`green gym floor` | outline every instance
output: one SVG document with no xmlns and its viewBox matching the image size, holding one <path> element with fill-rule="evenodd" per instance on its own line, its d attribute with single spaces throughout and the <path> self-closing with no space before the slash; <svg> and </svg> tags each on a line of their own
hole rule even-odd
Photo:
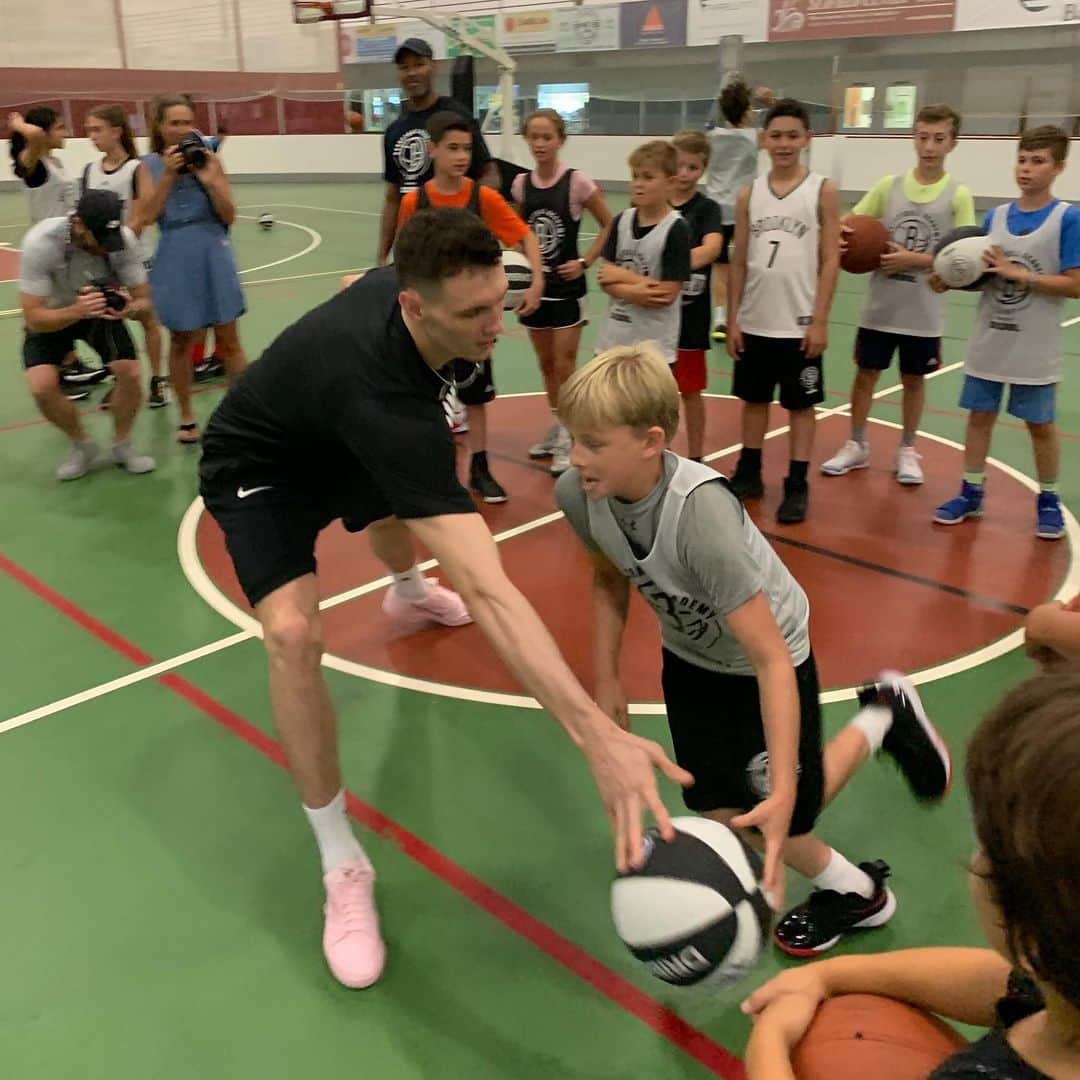
<svg viewBox="0 0 1080 1080">
<path fill-rule="evenodd" d="M 328 668 L 353 813 L 380 874 L 379 897 L 391 957 L 382 983 L 361 994 L 340 989 L 325 969 L 320 951 L 321 888 L 314 846 L 271 735 L 263 655 L 236 603 L 208 601 L 177 542 L 196 493 L 196 454 L 174 444 L 175 410 L 142 411 L 135 439 L 158 458 L 156 474 L 134 478 L 110 468 L 65 485 L 51 475 L 66 447 L 38 417 L 21 375 L 16 283 L 0 281 L 0 348 L 8 358 L 0 378 L 0 588 L 3 691 L 0 724 L 3 979 L 0 983 L 0 1075 L 7 1080 L 299 1077 L 333 1072 L 373 1079 L 737 1077 L 748 1028 L 737 1001 L 786 964 L 771 945 L 746 984 L 712 997 L 678 993 L 639 971 L 614 935 L 607 906 L 611 867 L 609 832 L 584 763 L 553 722 L 500 690 L 455 689 L 456 669 L 431 671 L 429 642 L 451 639 L 442 631 Z M 1031 668 L 1014 641 L 1025 607 L 1078 586 L 1073 566 L 1077 528 L 1055 547 L 1032 537 L 1031 450 L 1023 425 L 1002 422 L 995 434 L 986 519 L 951 531 L 932 528 L 926 510 L 958 485 L 964 416 L 956 407 L 973 296 L 950 297 L 945 369 L 927 384 L 927 485 L 906 502 L 887 472 L 896 432 L 875 426 L 875 468 L 852 478 L 812 481 L 811 521 L 777 540 L 818 607 L 830 609 L 813 630 L 824 670 L 830 732 L 852 715 L 849 686 L 896 622 L 891 665 L 926 671 L 921 694 L 963 769 L 963 743 L 980 715 Z M 962 782 L 938 810 L 917 808 L 887 763 L 871 762 L 822 818 L 820 835 L 854 858 L 888 860 L 901 906 L 890 926 L 839 946 L 844 951 L 980 942 L 967 906 L 963 868 L 972 840 Z M 287 324 L 334 292 L 339 274 L 371 262 L 382 189 L 376 185 L 246 184 L 235 189 L 244 216 L 233 232 L 250 305 L 240 330 L 251 359 Z M 486 512 L 495 530 L 534 522 L 554 507 L 523 451 L 544 421 L 541 398 L 507 396 L 491 410 L 509 504 Z M 844 276 L 836 300 L 826 370 L 828 395 L 814 458 L 819 462 L 845 438 L 851 348 L 864 282 Z M 1065 504 L 1079 511 L 1080 325 L 1065 330 L 1067 374 L 1059 399 Z M 541 387 L 528 341 L 514 330 L 497 349 L 497 377 L 502 394 L 535 394 Z M 710 450 L 730 453 L 736 413 L 722 397 L 710 402 Z M 352 540 L 357 564 L 337 555 L 334 587 L 360 586 L 373 576 L 363 539 Z M 21 194 L 0 194 L 0 242 L 17 247 L 26 216 Z M 663 715 L 646 700 L 634 728 L 669 745 Z M 874 416 L 895 424 L 900 401 L 888 372 Z M 714 348 L 710 392 L 729 393 L 729 360 Z M 604 298 L 594 286 L 582 355 L 587 357 Z M 86 406 L 91 431 L 106 439 L 111 423 L 95 406 L 100 387 Z M 212 383 L 196 397 L 204 421 L 223 391 Z M 867 550 L 901 535 L 906 559 Z M 509 558 L 510 573 L 523 579 L 541 559 Z M 584 595 L 556 596 L 580 624 Z M 528 495 L 514 508 L 514 477 L 529 471 Z M 263 210 L 276 215 L 276 228 L 263 234 L 254 221 Z M 999 569 L 988 575 L 977 565 L 993 548 Z M 364 626 L 380 616 L 362 603 L 353 612 Z M 806 887 L 790 879 L 788 903 L 801 899 Z M 770 441 L 778 464 L 784 438 Z"/>
</svg>

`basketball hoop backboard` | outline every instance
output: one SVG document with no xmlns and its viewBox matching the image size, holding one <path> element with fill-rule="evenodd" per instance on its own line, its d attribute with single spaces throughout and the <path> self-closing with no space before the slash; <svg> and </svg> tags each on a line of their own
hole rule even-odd
<svg viewBox="0 0 1080 1080">
<path fill-rule="evenodd" d="M 309 24 L 328 21 L 365 18 L 371 15 L 371 0 L 291 0 L 294 22 L 300 24 Z"/>
</svg>

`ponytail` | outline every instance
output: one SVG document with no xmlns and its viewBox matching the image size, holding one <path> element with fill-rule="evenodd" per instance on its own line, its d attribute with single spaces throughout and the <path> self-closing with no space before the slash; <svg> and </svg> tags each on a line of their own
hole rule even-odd
<svg viewBox="0 0 1080 1080">
<path fill-rule="evenodd" d="M 37 127 L 46 132 L 55 124 L 58 118 L 58 113 L 49 106 L 34 106 L 26 112 L 24 119 L 27 124 Z M 12 131 L 9 137 L 9 147 L 15 175 L 22 180 L 27 179 L 27 173 L 19 158 L 22 151 L 28 144 L 27 137 L 20 132 Z"/>
</svg>

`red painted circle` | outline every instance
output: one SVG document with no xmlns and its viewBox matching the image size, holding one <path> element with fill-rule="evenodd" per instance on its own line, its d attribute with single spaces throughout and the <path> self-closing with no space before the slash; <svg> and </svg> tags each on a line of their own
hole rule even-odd
<svg viewBox="0 0 1080 1080">
<path fill-rule="evenodd" d="M 962 465 L 960 451 L 926 439 L 920 442 L 927 482 L 916 488 L 898 486 L 891 473 L 897 432 L 871 424 L 872 467 L 838 479 L 812 473 L 810 518 L 799 526 L 779 526 L 774 519 L 788 452 L 785 436 L 768 440 L 765 455 L 766 496 L 750 512 L 810 596 L 812 638 L 824 688 L 854 685 L 884 667 L 916 671 L 977 650 L 1020 626 L 1023 610 L 1052 596 L 1068 569 L 1068 542 L 1048 543 L 1033 536 L 1035 494 L 1007 475 L 990 469 L 985 517 L 950 529 L 930 523 L 935 506 L 956 492 Z M 457 629 L 436 628 L 401 638 L 380 611 L 381 589 L 324 612 L 327 652 L 368 666 L 439 683 L 513 693 L 523 692 L 474 625 Z M 508 574 L 530 600 L 587 686 L 591 683 L 589 559 L 564 521 L 559 520 L 500 543 L 500 552 Z M 489 453 L 492 469 L 511 495 L 506 505 L 480 508 L 494 534 L 537 519 L 553 511 L 552 480 L 544 463 L 529 462 L 526 449 L 549 421 L 543 397 L 500 398 L 490 409 Z M 384 575 L 362 536 L 346 534 L 336 522 L 319 538 L 318 559 L 321 596 L 330 597 Z M 649 609 L 635 596 L 622 656 L 626 692 L 633 702 L 659 701 L 659 634 Z M 197 528 L 198 555 L 210 578 L 226 596 L 247 611 L 217 524 L 205 513 Z M 708 399 L 708 446 L 719 448 L 738 443 L 739 405 L 728 399 Z M 846 436 L 847 417 L 830 417 L 819 422 L 816 458 L 830 455 Z M 733 467 L 734 454 L 713 462 L 720 469 Z"/>
</svg>

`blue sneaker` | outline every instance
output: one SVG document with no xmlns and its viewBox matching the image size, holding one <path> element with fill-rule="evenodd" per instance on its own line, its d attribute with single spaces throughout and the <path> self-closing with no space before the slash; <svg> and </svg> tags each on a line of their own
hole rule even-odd
<svg viewBox="0 0 1080 1080">
<path fill-rule="evenodd" d="M 1052 540 L 1060 539 L 1064 535 L 1065 529 L 1064 520 L 1058 494 L 1053 492 L 1041 492 L 1037 498 L 1037 513 L 1036 536 L 1043 539 Z"/>
<path fill-rule="evenodd" d="M 962 485 L 960 494 L 944 503 L 937 508 L 933 519 L 935 523 L 946 525 L 953 525 L 958 524 L 969 518 L 975 518 L 981 516 L 984 491 L 982 487 L 971 484 L 965 480 Z"/>
</svg>

